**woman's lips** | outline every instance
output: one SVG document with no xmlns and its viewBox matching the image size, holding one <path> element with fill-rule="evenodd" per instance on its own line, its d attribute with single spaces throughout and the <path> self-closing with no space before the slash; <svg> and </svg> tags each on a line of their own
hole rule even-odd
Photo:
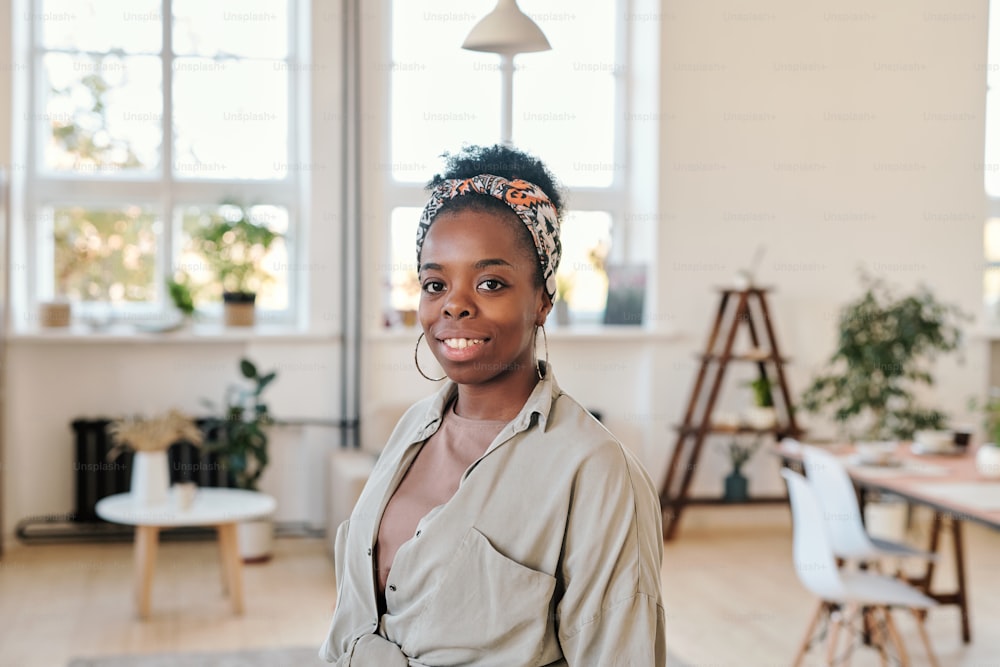
<svg viewBox="0 0 1000 667">
<path fill-rule="evenodd" d="M 465 361 L 476 357 L 481 353 L 488 339 L 477 338 L 447 337 L 439 340 L 441 351 L 444 357 L 452 361 Z"/>
</svg>

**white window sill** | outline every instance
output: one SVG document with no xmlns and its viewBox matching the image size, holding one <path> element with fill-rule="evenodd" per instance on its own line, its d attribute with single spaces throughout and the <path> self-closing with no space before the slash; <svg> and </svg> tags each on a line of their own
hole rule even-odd
<svg viewBox="0 0 1000 667">
<path fill-rule="evenodd" d="M 11 344 L 22 343 L 141 344 L 235 343 L 250 342 L 326 342 L 339 339 L 339 334 L 306 330 L 292 325 L 260 324 L 250 327 L 226 327 L 219 323 L 194 323 L 172 331 L 156 332 L 141 329 L 132 324 L 116 324 L 100 329 L 81 324 L 73 324 L 69 327 L 25 329 L 12 331 L 7 338 Z"/>
<path fill-rule="evenodd" d="M 683 339 L 682 333 L 674 329 L 657 329 L 640 326 L 589 324 L 564 326 L 546 326 L 546 336 L 553 341 L 584 342 L 628 342 L 675 341 Z M 421 332 L 420 327 L 398 327 L 370 331 L 366 338 L 373 341 L 415 341 Z"/>
</svg>

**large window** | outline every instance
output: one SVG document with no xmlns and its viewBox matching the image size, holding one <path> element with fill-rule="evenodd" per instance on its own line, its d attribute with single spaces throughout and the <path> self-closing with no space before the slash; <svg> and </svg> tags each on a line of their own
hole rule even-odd
<svg viewBox="0 0 1000 667">
<path fill-rule="evenodd" d="M 253 222 L 281 235 L 261 259 L 266 276 L 259 286 L 258 301 L 264 320 L 291 321 L 296 317 L 292 266 L 298 221 L 300 170 L 296 116 L 301 89 L 294 31 L 306 3 L 288 0 L 24 0 L 30 10 L 20 17 L 30 32 L 30 89 L 23 127 L 26 134 L 26 251 L 34 260 L 25 289 L 29 307 L 38 301 L 65 298 L 84 316 L 97 312 L 124 317 L 161 314 L 168 310 L 167 279 L 187 280 L 194 289 L 196 304 L 211 315 L 222 291 L 191 240 L 199 225 L 241 211 Z"/>
<path fill-rule="evenodd" d="M 597 321 L 604 310 L 607 286 L 602 265 L 624 226 L 625 194 L 624 121 L 627 115 L 624 45 L 625 1 L 582 4 L 573 0 L 520 0 L 520 6 L 543 30 L 552 46 L 551 51 L 518 55 L 515 59 L 512 124 L 513 144 L 542 158 L 567 190 L 568 212 L 563 225 L 564 252 L 558 277 L 561 293 L 577 320 Z M 444 151 L 457 151 L 465 144 L 494 144 L 500 140 L 501 90 L 499 55 L 461 50 L 460 45 L 475 23 L 493 8 L 496 0 L 390 0 L 392 21 L 387 70 L 388 108 L 388 168 L 383 170 L 389 225 L 390 308 L 397 310 L 415 309 L 419 299 L 413 241 L 420 209 L 427 197 L 423 185 L 442 165 L 433 159 Z"/>
</svg>

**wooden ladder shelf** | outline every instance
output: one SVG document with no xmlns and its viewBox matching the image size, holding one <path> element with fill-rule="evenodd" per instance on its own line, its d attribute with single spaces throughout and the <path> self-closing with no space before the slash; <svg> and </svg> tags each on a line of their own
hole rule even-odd
<svg viewBox="0 0 1000 667">
<path fill-rule="evenodd" d="M 766 298 L 767 289 L 751 287 L 746 289 L 722 289 L 719 307 L 704 353 L 699 355 L 700 365 L 682 422 L 677 428 L 677 436 L 660 499 L 664 522 L 664 538 L 669 541 L 676 536 L 682 512 L 689 501 L 688 494 L 706 438 L 712 434 L 772 434 L 776 440 L 786 437 L 799 437 L 802 433 L 796 424 L 794 410 L 783 367 L 788 360 L 780 354 Z M 763 429 L 742 425 L 725 425 L 714 423 L 712 417 L 728 365 L 732 361 L 756 363 L 761 378 L 766 378 L 771 384 L 776 419 L 774 427 Z M 745 324 L 753 349 L 740 353 L 733 351 L 738 332 Z"/>
</svg>

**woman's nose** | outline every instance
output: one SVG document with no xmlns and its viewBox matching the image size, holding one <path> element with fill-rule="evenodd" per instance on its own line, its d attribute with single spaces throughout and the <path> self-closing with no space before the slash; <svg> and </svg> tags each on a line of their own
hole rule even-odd
<svg viewBox="0 0 1000 667">
<path fill-rule="evenodd" d="M 444 316 L 454 319 L 461 319 L 472 316 L 475 310 L 473 301 L 463 290 L 453 289 L 449 294 L 444 304 L 443 311 Z"/>
</svg>

